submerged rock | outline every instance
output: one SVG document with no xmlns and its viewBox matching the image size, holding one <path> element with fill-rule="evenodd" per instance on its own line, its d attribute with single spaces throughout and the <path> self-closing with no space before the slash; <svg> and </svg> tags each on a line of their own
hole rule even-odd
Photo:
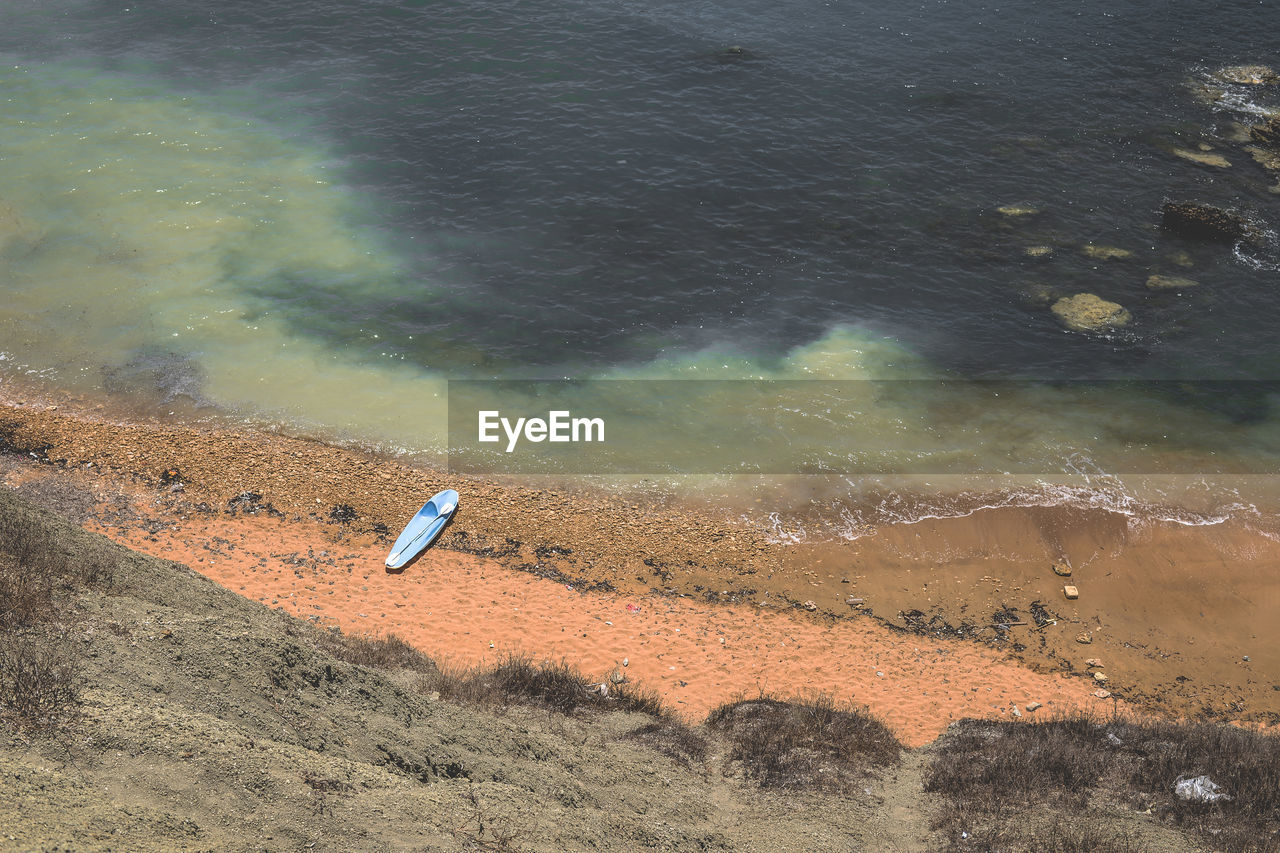
<svg viewBox="0 0 1280 853">
<path fill-rule="evenodd" d="M 1209 205 L 1187 202 L 1167 202 L 1162 209 L 1162 228 L 1187 239 L 1226 242 L 1235 242 L 1245 235 L 1248 222 L 1243 216 Z"/>
<path fill-rule="evenodd" d="M 1031 308 L 1042 309 L 1050 306 L 1063 296 L 1052 286 L 1039 282 L 1030 282 L 1021 289 L 1019 295 L 1023 303 Z"/>
<path fill-rule="evenodd" d="M 1218 70 L 1211 76 L 1215 79 L 1225 83 L 1239 85 L 1265 85 L 1280 82 L 1280 75 L 1274 70 L 1268 66 L 1253 64 L 1226 67 Z"/>
<path fill-rule="evenodd" d="M 1004 216 L 1014 218 L 1034 215 L 1040 212 L 1038 208 L 1026 205 L 1003 205 L 995 209 Z"/>
<path fill-rule="evenodd" d="M 1179 158 L 1202 165 L 1223 168 L 1231 166 L 1231 163 L 1222 155 L 1178 148 L 1173 148 L 1172 153 Z"/>
<path fill-rule="evenodd" d="M 1092 258 L 1100 260 L 1112 260 L 1127 259 L 1133 257 L 1133 252 L 1120 248 L 1108 246 L 1102 246 L 1091 244 L 1087 244 L 1081 248 L 1085 254 Z"/>
<path fill-rule="evenodd" d="M 1251 140 L 1258 144 L 1274 148 L 1280 148 L 1280 116 L 1273 116 L 1266 122 L 1251 127 L 1249 132 Z"/>
<path fill-rule="evenodd" d="M 1105 332 L 1128 324 L 1132 318 L 1130 312 L 1119 304 L 1105 300 L 1092 293 L 1082 293 L 1060 299 L 1051 305 L 1051 311 L 1066 328 L 1076 331 L 1087 332 Z"/>
<path fill-rule="evenodd" d="M 1198 282 L 1189 278 L 1172 276 L 1152 275 L 1146 281 L 1147 288 L 1154 290 L 1181 290 L 1186 288 L 1198 286 Z"/>
<path fill-rule="evenodd" d="M 1257 146 L 1246 146 L 1245 151 L 1251 155 L 1255 161 L 1265 169 L 1272 171 L 1280 171 L 1280 151 L 1275 150 L 1271 150 Z"/>
</svg>

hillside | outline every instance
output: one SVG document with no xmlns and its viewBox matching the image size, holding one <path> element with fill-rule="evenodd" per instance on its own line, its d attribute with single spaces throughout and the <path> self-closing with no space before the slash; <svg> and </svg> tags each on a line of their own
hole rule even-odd
<svg viewBox="0 0 1280 853">
<path fill-rule="evenodd" d="M 882 726 L 868 716 L 759 700 L 719 709 L 707 725 L 689 729 L 638 688 L 591 695 L 584 681 L 554 667 L 514 665 L 518 677 L 495 689 L 503 673 L 441 674 L 427 658 L 400 643 L 342 636 L 237 596 L 184 566 L 129 551 L 0 489 L 0 530 L 8 611 L 0 660 L 7 700 L 0 766 L 0 850 L 724 850 L 756 851 L 993 849 L 1116 850 L 1197 850 L 1196 842 L 1159 818 L 1185 818 L 1161 794 L 1115 790 L 1103 756 L 1092 746 L 1093 776 L 1081 770 L 1082 789 L 1066 791 L 1060 774 L 1036 775 L 1044 743 L 1021 742 L 1000 723 L 964 723 L 934 745 L 902 753 Z M 1044 790 L 1020 790 L 1012 810 L 981 778 L 956 775 L 956 760 L 989 761 L 973 754 L 977 743 L 1009 743 L 1005 758 Z M 13 663 L 33 641 L 50 652 L 44 677 L 56 687 L 38 713 L 20 713 Z M 779 756 L 771 737 L 784 718 L 816 727 Z M 1228 849 L 1273 849 L 1255 833 Z M 1057 734 L 1051 723 L 1016 728 Z M 831 751 L 835 731 L 849 739 Z"/>
</svg>

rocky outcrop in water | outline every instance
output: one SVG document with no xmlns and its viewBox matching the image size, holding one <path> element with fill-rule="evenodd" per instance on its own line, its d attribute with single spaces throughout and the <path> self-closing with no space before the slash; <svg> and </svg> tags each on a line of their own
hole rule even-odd
<svg viewBox="0 0 1280 853">
<path fill-rule="evenodd" d="M 1172 148 L 1171 153 L 1182 159 L 1202 165 L 1218 168 L 1231 167 L 1231 162 L 1221 155 L 1202 150 L 1194 150 L 1179 148 Z"/>
<path fill-rule="evenodd" d="M 1186 239 L 1222 242 L 1236 242 L 1245 235 L 1248 223 L 1244 217 L 1211 205 L 1188 202 L 1168 202 L 1163 205 L 1161 228 Z"/>
<path fill-rule="evenodd" d="M 1271 68 L 1264 65 L 1252 64 L 1226 67 L 1214 72 L 1212 78 L 1223 83 L 1239 85 L 1265 85 L 1280 82 L 1280 74 Z"/>
<path fill-rule="evenodd" d="M 1134 257 L 1132 251 L 1115 247 L 1091 244 L 1086 244 L 1081 248 L 1085 255 L 1096 260 L 1122 260 Z"/>
<path fill-rule="evenodd" d="M 1280 114 L 1261 124 L 1251 127 L 1249 132 L 1251 140 L 1258 144 L 1272 148 L 1280 149 Z"/>
<path fill-rule="evenodd" d="M 1092 293 L 1082 293 L 1060 299 L 1051 306 L 1051 311 L 1064 326 L 1070 330 L 1084 332 L 1104 332 L 1127 325 L 1132 319 L 1130 312 L 1119 304 L 1105 300 Z"/>
</svg>

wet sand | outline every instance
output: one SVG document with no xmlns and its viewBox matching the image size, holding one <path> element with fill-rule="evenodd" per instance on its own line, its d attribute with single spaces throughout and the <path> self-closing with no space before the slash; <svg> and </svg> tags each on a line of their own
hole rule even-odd
<svg viewBox="0 0 1280 853">
<path fill-rule="evenodd" d="M 788 547 L 767 542 L 762 532 L 710 513 L 684 512 L 688 524 L 672 531 L 662 507 L 636 504 L 626 497 L 521 487 L 445 475 L 305 439 L 109 419 L 61 401 L 57 409 L 30 397 L 0 401 L 0 439 L 31 457 L 8 456 L 6 483 L 56 476 L 97 497 L 93 527 L 134 548 L 184 562 L 234 591 L 305 618 L 354 632 L 394 632 L 442 660 L 467 665 L 513 652 L 568 661 L 601 680 L 616 668 L 630 680 L 654 687 L 692 720 L 739 694 L 825 692 L 872 708 L 908 743 L 928 742 L 958 716 L 1009 716 L 1013 707 L 1042 702 L 1040 714 L 1076 707 L 1124 707 L 1168 714 L 1273 723 L 1280 709 L 1277 610 L 1277 543 L 1233 523 L 1198 529 L 1051 509 L 997 509 L 970 516 L 886 527 L 851 543 Z M 460 489 L 463 505 L 437 546 L 398 575 L 382 567 L 387 539 L 426 497 L 446 485 Z M 1069 563 L 1081 598 L 1067 602 L 1050 564 Z"/>
</svg>

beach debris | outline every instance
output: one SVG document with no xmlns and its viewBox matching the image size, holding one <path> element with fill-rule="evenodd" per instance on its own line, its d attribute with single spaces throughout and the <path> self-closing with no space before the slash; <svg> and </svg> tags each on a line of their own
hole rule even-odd
<svg viewBox="0 0 1280 853">
<path fill-rule="evenodd" d="M 1012 715 L 1016 718 L 1022 718 L 1022 712 L 1016 704 L 1011 707 L 1011 711 Z"/>
<path fill-rule="evenodd" d="M 1092 640 L 1091 635 L 1087 633 L 1083 633 L 1078 635 L 1076 639 L 1077 643 L 1084 644 L 1091 644 Z"/>
<path fill-rule="evenodd" d="M 1103 699 L 1109 698 L 1112 694 L 1108 690 L 1102 689 L 1097 690 L 1092 693 L 1096 698 Z"/>
<path fill-rule="evenodd" d="M 1091 675 L 1095 681 L 1099 683 L 1105 683 L 1109 680 L 1107 675 L 1101 672 L 1095 672 Z"/>
<path fill-rule="evenodd" d="M 1179 776 L 1174 785 L 1173 789 L 1176 796 L 1185 801 L 1204 803 L 1211 803 L 1223 801 L 1230 801 L 1232 798 L 1225 790 L 1206 775 L 1192 778 Z"/>
<path fill-rule="evenodd" d="M 1250 656 L 1248 655 L 1244 655 L 1241 659 L 1245 662 L 1250 662 Z"/>
<path fill-rule="evenodd" d="M 845 599 L 845 603 L 850 606 L 859 606 L 865 603 L 865 601 L 863 598 L 855 597 L 850 597 Z"/>
<path fill-rule="evenodd" d="M 1063 590 L 1065 597 L 1070 600 L 1074 600 L 1079 598 L 1079 592 L 1076 586 L 1068 584 L 1069 585 L 1064 585 Z"/>
<path fill-rule="evenodd" d="M 1054 251 L 1053 247 L 1044 245 L 1037 245 L 1028 247 L 1024 249 L 1024 254 L 1029 257 L 1039 259 L 1046 259 L 1052 257 Z"/>
<path fill-rule="evenodd" d="M 1181 290 L 1192 287 L 1198 286 L 1198 282 L 1189 278 L 1172 276 L 1154 275 L 1150 275 L 1146 281 L 1146 287 L 1151 290 Z"/>
<path fill-rule="evenodd" d="M 1082 250 L 1085 255 L 1096 260 L 1119 260 L 1128 259 L 1133 257 L 1132 251 L 1110 246 L 1097 245 L 1092 243 L 1083 245 Z"/>
<path fill-rule="evenodd" d="M 1280 77 L 1275 70 L 1265 65 L 1253 64 L 1225 67 L 1214 72 L 1211 77 L 1220 82 L 1237 85 L 1265 85 L 1280 82 Z"/>
<path fill-rule="evenodd" d="M 1182 159 L 1202 165 L 1219 168 L 1231 167 L 1231 162 L 1221 155 L 1179 148 L 1172 148 L 1171 153 Z"/>
<path fill-rule="evenodd" d="M 333 523 L 348 524 L 356 520 L 359 515 L 354 508 L 347 504 L 337 504 L 330 509 L 329 518 Z"/>
<path fill-rule="evenodd" d="M 1248 222 L 1244 217 L 1211 205 L 1188 202 L 1168 202 L 1163 205 L 1161 227 L 1165 230 L 1187 239 L 1235 243 L 1245 235 Z"/>
<path fill-rule="evenodd" d="M 1069 577 L 1072 575 L 1072 571 L 1069 566 L 1057 564 L 1056 563 L 1051 565 L 1052 571 L 1057 575 L 1063 577 Z"/>
<path fill-rule="evenodd" d="M 1093 668 L 1102 668 L 1104 665 L 1101 659 L 1095 658 L 1090 658 L 1085 661 L 1086 667 Z"/>
<path fill-rule="evenodd" d="M 1073 296 L 1061 298 L 1052 304 L 1051 311 L 1062 324 L 1070 330 L 1084 332 L 1100 332 L 1126 325 L 1133 319 L 1131 313 L 1122 306 L 1090 293 L 1080 293 Z"/>
<path fill-rule="evenodd" d="M 629 658 L 625 657 L 622 660 L 621 664 L 624 668 L 629 666 Z"/>
<path fill-rule="evenodd" d="M 806 600 L 802 606 L 808 611 L 815 611 L 817 607 L 816 603 L 811 600 Z"/>
<path fill-rule="evenodd" d="M 1044 706 L 1039 702 L 1032 702 L 1025 705 L 1027 712 L 1033 712 Z"/>
<path fill-rule="evenodd" d="M 1111 731 L 1106 733 L 1106 739 L 1111 746 L 1115 747 L 1119 747 L 1123 746 L 1123 740 Z"/>
<path fill-rule="evenodd" d="M 632 613 L 636 613 L 640 612 L 640 607 L 634 604 L 628 603 L 625 607 L 626 611 Z"/>
</svg>

